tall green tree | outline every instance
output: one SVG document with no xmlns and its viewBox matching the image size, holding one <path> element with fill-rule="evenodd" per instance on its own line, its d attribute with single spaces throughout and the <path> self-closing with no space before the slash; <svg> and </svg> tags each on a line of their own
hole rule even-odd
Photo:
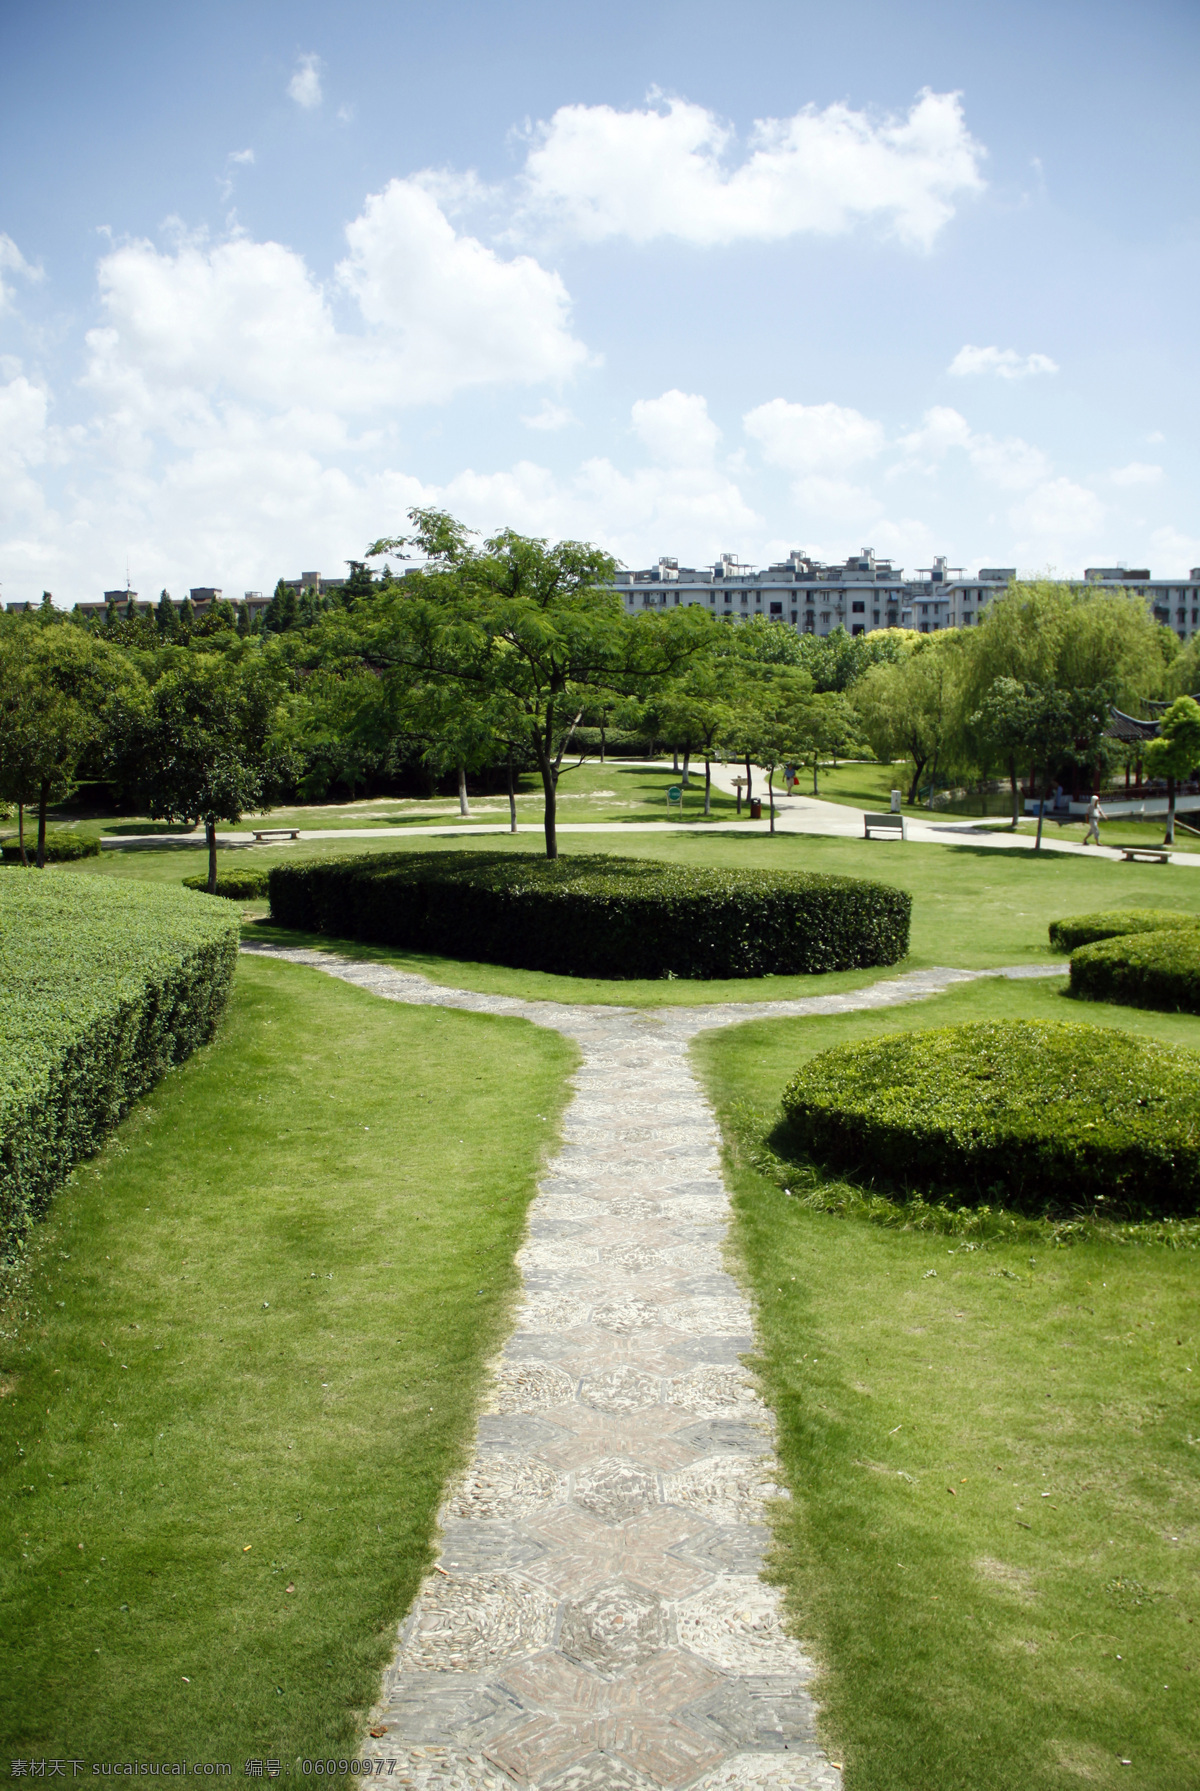
<svg viewBox="0 0 1200 1791">
<path fill-rule="evenodd" d="M 611 586 L 617 563 L 597 547 L 569 540 L 553 544 L 505 529 L 476 547 L 467 529 L 442 511 L 413 510 L 413 535 L 376 541 L 368 556 L 415 547 L 425 558 L 421 571 L 383 589 L 364 613 L 361 599 L 348 618 L 364 661 L 388 675 L 434 682 L 484 701 L 499 699 L 518 717 L 543 779 L 545 853 L 557 857 L 557 787 L 564 751 L 591 695 L 600 689 L 635 695 L 673 677 L 711 640 L 715 624 L 689 609 L 630 619 Z"/>
<path fill-rule="evenodd" d="M 100 747 L 121 703 L 141 688 L 142 679 L 127 657 L 108 642 L 54 614 L 44 619 L 41 614 L 21 618 L 0 631 L 0 797 L 17 803 L 21 816 L 21 842 L 23 850 L 23 810 L 35 804 L 38 816 L 37 865 L 44 867 L 48 805 L 66 799 L 78 785 L 81 764 L 89 750 Z"/>
<path fill-rule="evenodd" d="M 1174 845 L 1177 782 L 1186 778 L 1200 765 L 1200 704 L 1187 695 L 1176 698 L 1161 719 L 1159 737 L 1149 742 L 1144 753 L 1144 764 L 1151 777 L 1166 777 L 1168 785 L 1168 810 L 1164 843 Z"/>
<path fill-rule="evenodd" d="M 871 668 L 854 688 L 853 701 L 869 745 L 883 763 L 903 756 L 910 762 L 911 774 L 907 798 L 910 805 L 916 802 L 922 778 L 929 772 L 932 800 L 938 767 L 951 757 L 959 739 L 962 721 L 963 653 L 955 630 L 921 637 L 911 652 L 895 663 L 880 663 Z"/>
<path fill-rule="evenodd" d="M 269 804 L 290 767 L 289 755 L 277 732 L 278 693 L 265 665 L 255 660 L 187 652 L 154 684 L 145 708 L 130 718 L 123 757 L 124 775 L 136 800 L 152 818 L 192 825 L 203 821 L 208 852 L 208 890 L 215 894 L 217 867 L 217 823 L 236 824 L 246 812 L 258 812 Z"/>
</svg>

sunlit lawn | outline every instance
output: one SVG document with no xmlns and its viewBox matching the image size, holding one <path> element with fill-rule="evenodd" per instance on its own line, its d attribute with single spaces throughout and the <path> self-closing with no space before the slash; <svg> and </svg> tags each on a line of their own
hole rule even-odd
<svg viewBox="0 0 1200 1791">
<path fill-rule="evenodd" d="M 555 1136 L 575 1052 L 560 1036 L 517 1021 L 388 1003 L 311 970 L 244 958 L 220 1036 L 133 1112 L 105 1152 L 79 1170 L 37 1232 L 27 1285 L 0 1322 L 0 1731 L 7 1758 L 233 1760 L 353 1753 L 402 1615 L 429 1563 L 435 1509 L 470 1440 L 484 1364 L 506 1333 L 517 1274 L 513 1260 L 537 1171 Z"/>
<path fill-rule="evenodd" d="M 823 1210 L 821 1180 L 773 1134 L 781 1089 L 802 1060 L 823 1047 L 888 1031 L 986 1017 L 1072 1018 L 1200 1047 L 1200 1019 L 1069 1002 L 1054 984 L 987 983 L 887 1014 L 760 1022 L 699 1038 L 694 1050 L 722 1121 L 737 1212 L 737 1245 L 760 1307 L 763 1388 L 779 1419 L 779 1447 L 792 1502 L 779 1508 L 774 1566 L 796 1625 L 825 1665 L 818 1691 L 833 1755 L 847 1762 L 846 1791 L 1043 1791 L 1080 1784 L 1188 1791 L 1200 1783 L 1200 1251 L 1094 1241 L 1055 1250 L 1047 1238 L 969 1242 L 956 1235 L 898 1230 Z M 839 1210 L 834 1179 L 823 1197 Z"/>
</svg>

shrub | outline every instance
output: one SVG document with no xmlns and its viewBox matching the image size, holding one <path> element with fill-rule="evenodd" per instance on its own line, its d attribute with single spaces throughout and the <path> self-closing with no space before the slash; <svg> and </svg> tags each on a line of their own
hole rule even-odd
<svg viewBox="0 0 1200 1791">
<path fill-rule="evenodd" d="M 69 862 L 100 855 L 100 838 L 66 831 L 47 829 L 45 851 L 46 862 L 54 863 Z M 11 837 L 0 844 L 0 855 L 6 864 L 21 863 L 20 847 L 16 837 Z M 36 833 L 26 830 L 26 859 L 32 866 L 36 860 Z"/>
<path fill-rule="evenodd" d="M 1008 1021 L 902 1033 L 835 1048 L 816 1055 L 788 1084 L 782 1102 L 790 1135 L 817 1159 L 862 1177 L 951 1190 L 967 1205 L 996 1200 L 1029 1214 L 1102 1204 L 1101 1210 L 1140 1217 L 1200 1213 L 1200 1055 L 1104 1028 L 1077 1023 Z"/>
<path fill-rule="evenodd" d="M 1101 940 L 1073 952 L 1070 968 L 1070 993 L 1082 998 L 1164 1010 L 1200 1013 L 1200 927 L 1193 925 Z"/>
<path fill-rule="evenodd" d="M 911 902 L 909 894 L 878 883 L 812 873 L 723 871 L 604 856 L 577 856 L 551 861 L 516 854 L 446 852 L 377 855 L 276 866 L 270 871 L 271 918 L 287 927 L 563 974 L 612 978 L 733 977 L 820 972 L 897 962 L 907 950 Z"/>
<path fill-rule="evenodd" d="M 264 867 L 220 871 L 217 876 L 215 893 L 218 897 L 239 901 L 253 900 L 267 895 L 269 871 Z M 208 875 L 203 873 L 182 879 L 185 888 L 207 893 Z"/>
<path fill-rule="evenodd" d="M 1116 937 L 1190 925 L 1200 927 L 1200 917 L 1177 911 L 1150 909 L 1126 909 L 1080 915 L 1050 922 L 1049 941 L 1052 950 L 1072 953 L 1077 947 Z"/>
<path fill-rule="evenodd" d="M 0 1256 L 14 1256 L 35 1217 L 75 1163 L 93 1151 L 139 1095 L 210 1036 L 225 1003 L 237 957 L 237 911 L 200 900 L 188 891 L 45 872 L 38 876 L 0 879 Z"/>
</svg>

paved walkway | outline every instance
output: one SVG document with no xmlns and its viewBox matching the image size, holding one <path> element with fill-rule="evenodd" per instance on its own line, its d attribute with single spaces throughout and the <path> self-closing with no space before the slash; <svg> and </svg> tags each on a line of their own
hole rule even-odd
<svg viewBox="0 0 1200 1791">
<path fill-rule="evenodd" d="M 985 973 L 1024 978 L 1065 974 L 1060 968 L 911 972 L 841 996 L 651 1011 L 528 1001 L 448 989 L 388 966 L 317 951 L 248 946 L 249 951 L 320 969 L 387 999 L 520 1017 L 568 1035 L 582 1050 L 560 1150 L 542 1178 L 519 1259 L 525 1285 L 514 1332 L 495 1367 L 470 1467 L 439 1513 L 444 1553 L 403 1623 L 363 1750 L 392 1785 L 440 1791 L 675 1791 L 840 1791 L 841 1772 L 816 1743 L 811 1661 L 784 1629 L 778 1593 L 760 1579 L 770 1499 L 786 1496 L 776 1485 L 770 1417 L 740 1359 L 754 1347 L 751 1307 L 722 1257 L 729 1211 L 713 1117 L 688 1062 L 688 1043 L 700 1031 L 753 1018 L 842 1013 L 920 1000 Z"/>
</svg>

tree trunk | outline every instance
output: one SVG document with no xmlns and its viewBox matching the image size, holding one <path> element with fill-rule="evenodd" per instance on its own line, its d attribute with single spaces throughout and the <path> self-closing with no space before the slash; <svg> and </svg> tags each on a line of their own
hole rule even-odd
<svg viewBox="0 0 1200 1791">
<path fill-rule="evenodd" d="M 558 855 L 556 827 L 556 781 L 555 774 L 542 733 L 535 732 L 535 744 L 544 790 L 544 828 L 546 853 L 547 859 L 556 859 Z"/>
<path fill-rule="evenodd" d="M 673 748 L 673 773 L 678 776 L 679 770 L 679 763 L 678 748 Z"/>
<path fill-rule="evenodd" d="M 1175 842 L 1176 779 L 1174 774 L 1168 774 L 1168 806 L 1166 830 L 1164 844 L 1172 847 Z"/>
<path fill-rule="evenodd" d="M 818 781 L 819 755 L 814 751 L 813 772 L 813 796 L 818 798 L 819 794 Z"/>
<path fill-rule="evenodd" d="M 211 895 L 216 895 L 217 869 L 217 843 L 215 817 L 205 817 L 205 835 L 208 852 L 208 871 L 207 892 Z"/>
<path fill-rule="evenodd" d="M 927 761 L 924 757 L 919 759 L 914 756 L 914 771 L 907 798 L 909 806 L 915 806 L 917 799 L 917 794 L 921 774 Z"/>
<path fill-rule="evenodd" d="M 711 761 L 706 757 L 705 762 L 705 796 L 704 813 L 706 818 L 711 818 Z"/>
<path fill-rule="evenodd" d="M 458 795 L 461 816 L 466 817 L 470 815 L 467 793 L 465 765 L 461 762 L 457 765 Z"/>
<path fill-rule="evenodd" d="M 1012 830 L 1016 830 L 1019 820 L 1019 807 L 1018 784 L 1014 754 L 1009 755 L 1009 769 L 1011 796 Z"/>
<path fill-rule="evenodd" d="M 507 788 L 510 816 L 510 832 L 515 834 L 517 830 L 517 816 L 515 795 L 513 756 L 510 748 L 507 763 Z"/>
<path fill-rule="evenodd" d="M 606 729 L 604 721 L 602 719 L 599 727 L 600 739 L 600 763 L 603 767 L 605 763 L 606 737 Z"/>
<path fill-rule="evenodd" d="M 753 790 L 752 785 L 752 771 L 750 759 L 748 756 L 745 761 L 746 777 L 746 800 L 748 804 L 752 799 Z"/>
<path fill-rule="evenodd" d="M 42 779 L 39 790 L 37 854 L 36 860 L 37 868 L 43 869 L 45 865 L 45 844 L 49 783 L 48 779 Z"/>
<path fill-rule="evenodd" d="M 690 766 L 690 747 L 684 749 L 681 784 L 685 788 L 690 787 L 689 764 Z"/>
<path fill-rule="evenodd" d="M 22 801 L 18 803 L 18 842 L 22 866 L 28 867 L 28 860 L 25 847 L 24 836 L 24 819 L 25 805 Z"/>
<path fill-rule="evenodd" d="M 1045 791 L 1043 790 L 1039 800 L 1038 809 L 1038 816 L 1035 846 L 1035 851 L 1041 851 L 1044 824 L 1045 802 Z M 1031 776 L 1031 780 L 1036 786 L 1036 778 Z"/>
<path fill-rule="evenodd" d="M 773 797 L 773 775 L 775 767 L 771 765 L 768 769 L 769 817 L 769 831 L 772 836 L 775 831 L 775 813 Z"/>
</svg>

